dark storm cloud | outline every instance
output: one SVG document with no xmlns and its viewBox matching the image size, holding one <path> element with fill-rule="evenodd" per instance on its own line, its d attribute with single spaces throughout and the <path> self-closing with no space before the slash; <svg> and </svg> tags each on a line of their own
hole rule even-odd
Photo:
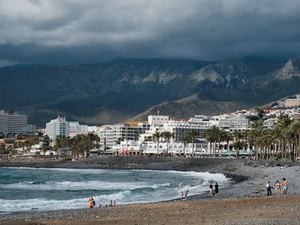
<svg viewBox="0 0 300 225">
<path fill-rule="evenodd" d="M 92 63 L 119 57 L 157 58 L 162 57 L 186 58 L 202 60 L 221 60 L 233 58 L 239 58 L 251 55 L 278 58 L 292 57 L 299 55 L 300 45 L 300 0 L 283 1 L 275 0 L 189 0 L 185 1 L 177 0 L 131 0 L 123 1 L 113 0 L 107 1 L 89 0 L 85 1 L 77 0 L 54 0 L 50 1 L 34 0 L 5 0 L 0 2 L 0 64 L 16 62 L 25 63 L 58 63 L 62 64 L 79 63 Z"/>
</svg>

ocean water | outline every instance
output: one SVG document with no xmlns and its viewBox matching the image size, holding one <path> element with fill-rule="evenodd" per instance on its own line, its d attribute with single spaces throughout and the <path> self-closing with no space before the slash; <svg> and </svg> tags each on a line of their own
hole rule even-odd
<svg viewBox="0 0 300 225">
<path fill-rule="evenodd" d="M 110 200 L 116 201 L 116 205 L 121 205 L 137 203 L 146 203 L 164 201 L 179 198 L 181 191 L 189 190 L 189 196 L 201 194 L 208 191 L 209 182 L 218 182 L 220 189 L 230 184 L 230 180 L 222 174 L 216 174 L 193 172 L 165 171 L 147 170 L 124 170 L 90 169 L 60 169 L 26 168 L 0 168 L 0 213 L 4 214 L 16 212 L 53 210 L 60 209 L 75 209 L 88 207 L 88 199 L 91 195 L 95 199 L 96 205 L 100 204 L 104 207 L 109 204 Z"/>
</svg>

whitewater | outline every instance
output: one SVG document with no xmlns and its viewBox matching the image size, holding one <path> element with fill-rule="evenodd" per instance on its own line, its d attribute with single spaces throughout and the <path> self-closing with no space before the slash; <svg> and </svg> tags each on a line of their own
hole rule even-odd
<svg viewBox="0 0 300 225">
<path fill-rule="evenodd" d="M 149 203 L 154 202 L 167 201 L 180 198 L 180 192 L 189 190 L 189 196 L 208 193 L 210 182 L 218 182 L 220 190 L 221 189 L 230 185 L 230 179 L 226 178 L 223 174 L 217 174 L 198 172 L 165 171 L 151 170 L 120 170 L 98 169 L 79 169 L 23 168 L 10 168 L 2 167 L 0 170 L 0 213 L 5 214 L 30 211 L 42 211 L 64 209 L 79 209 L 88 207 L 88 199 L 91 195 L 95 200 L 97 207 L 100 203 L 104 207 L 109 204 L 110 200 L 116 201 L 116 205 L 124 205 L 138 203 Z"/>
</svg>

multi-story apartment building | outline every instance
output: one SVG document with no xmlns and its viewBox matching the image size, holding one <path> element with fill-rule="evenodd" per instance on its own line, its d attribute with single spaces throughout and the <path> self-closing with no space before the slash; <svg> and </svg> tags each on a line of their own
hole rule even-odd
<svg viewBox="0 0 300 225">
<path fill-rule="evenodd" d="M 195 117 L 194 118 L 190 118 L 187 122 L 183 123 L 177 123 L 174 127 L 172 132 L 173 132 L 175 137 L 175 141 L 179 142 L 182 141 L 183 137 L 187 136 L 188 132 L 191 130 L 197 130 L 199 134 L 196 138 L 196 142 L 205 142 L 204 134 L 206 130 L 213 126 L 214 125 L 218 126 L 218 121 L 213 118 L 207 116 L 199 115 L 195 115 Z"/>
<path fill-rule="evenodd" d="M 66 138 L 69 134 L 69 122 L 66 121 L 66 117 L 63 115 L 59 115 L 57 119 L 52 120 L 48 123 L 46 125 L 46 133 L 53 142 L 52 141 L 53 145 L 56 143 L 54 143 L 57 136 L 66 136 Z"/>
<path fill-rule="evenodd" d="M 166 122 L 167 124 L 169 120 L 169 116 L 157 115 L 149 115 L 148 118 L 148 124 L 152 126 L 163 126 Z"/>
<path fill-rule="evenodd" d="M 142 135 L 146 131 L 150 129 L 150 125 L 147 123 L 129 122 L 125 124 L 110 125 L 106 125 L 101 127 L 96 131 L 95 130 L 96 134 L 100 137 L 100 145 L 103 147 L 107 147 L 111 148 L 114 144 L 115 145 L 118 140 L 136 140 L 141 133 Z"/>
<path fill-rule="evenodd" d="M 225 129 L 230 131 L 231 130 L 242 130 L 247 128 L 249 124 L 249 119 L 244 117 L 245 116 L 237 116 L 227 115 L 225 116 L 220 116 L 219 119 L 219 124 L 220 128 Z"/>
<path fill-rule="evenodd" d="M 36 126 L 34 125 L 28 125 L 27 122 L 27 116 L 23 114 L 14 113 L 12 114 L 6 113 L 2 110 L 1 112 L 0 110 L 0 134 L 2 134 L 2 136 L 13 136 L 17 134 L 20 135 L 32 135 L 34 134 L 36 130 Z"/>
<path fill-rule="evenodd" d="M 70 121 L 69 124 L 69 132 L 68 136 L 73 137 L 80 134 L 87 134 L 88 132 L 88 126 L 86 125 L 80 125 L 78 121 Z"/>
<path fill-rule="evenodd" d="M 107 147 L 111 148 L 112 146 L 116 144 L 117 140 L 122 138 L 122 131 L 121 133 L 122 127 L 125 125 L 120 125 L 116 124 L 118 125 L 106 125 L 99 128 L 96 132 L 100 139 L 100 143 L 99 143 L 102 148 L 107 148 Z"/>
</svg>

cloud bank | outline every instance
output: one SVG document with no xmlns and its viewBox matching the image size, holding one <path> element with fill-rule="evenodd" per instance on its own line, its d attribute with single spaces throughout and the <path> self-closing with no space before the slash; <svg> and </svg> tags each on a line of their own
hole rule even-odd
<svg viewBox="0 0 300 225">
<path fill-rule="evenodd" d="M 80 0 L 2 0 L 0 4 L 0 63 L 37 63 L 60 64 L 95 63 L 119 57 L 136 58 L 177 58 L 201 60 L 208 61 L 257 56 L 275 59 L 284 59 L 300 55 L 300 0 L 285 1 L 281 0 L 190 0 L 185 1 L 179 0 L 128 0 L 124 1 L 114 0 L 107 1 L 91 0 L 84 1 Z"/>
</svg>

